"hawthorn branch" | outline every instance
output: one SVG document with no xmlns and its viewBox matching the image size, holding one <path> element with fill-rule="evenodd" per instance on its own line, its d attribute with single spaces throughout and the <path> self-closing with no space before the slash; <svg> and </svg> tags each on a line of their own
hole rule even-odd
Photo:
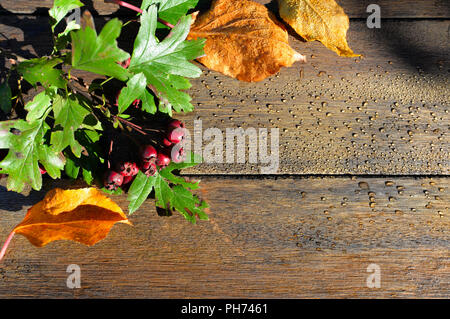
<svg viewBox="0 0 450 319">
<path fill-rule="evenodd" d="M 134 130 L 142 134 L 143 135 L 147 135 L 147 134 L 144 130 L 143 132 L 143 128 L 131 122 L 116 115 L 113 115 L 114 119 L 115 119 L 129 127 Z"/>
<path fill-rule="evenodd" d="M 143 12 L 143 10 L 135 6 L 124 1 L 116 0 L 105 0 L 106 3 L 113 3 L 123 7 L 125 7 L 134 11 L 142 14 Z M 170 28 L 174 28 L 174 25 L 158 17 L 158 21 L 164 25 Z"/>
</svg>

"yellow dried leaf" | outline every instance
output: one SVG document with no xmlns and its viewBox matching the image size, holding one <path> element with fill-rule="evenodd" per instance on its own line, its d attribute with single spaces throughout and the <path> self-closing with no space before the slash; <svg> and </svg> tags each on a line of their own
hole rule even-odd
<svg viewBox="0 0 450 319">
<path fill-rule="evenodd" d="M 347 43 L 346 36 L 349 25 L 349 19 L 342 8 L 333 0 L 278 0 L 280 16 L 285 21 L 302 37 L 308 41 L 312 41 L 317 40 L 323 43 L 326 47 L 335 52 L 340 56 L 351 57 L 359 56 L 353 52 Z"/>
<path fill-rule="evenodd" d="M 71 190 L 65 190 L 57 188 L 48 192 L 43 200 L 29 209 L 23 221 L 13 229 L 13 233 L 23 234 L 35 246 L 41 247 L 55 240 L 73 240 L 91 246 L 106 237 L 112 227 L 116 222 L 120 222 L 130 224 L 126 216 L 120 207 L 113 201 L 94 188 L 90 188 Z"/>
<path fill-rule="evenodd" d="M 305 61 L 304 57 L 291 48 L 288 42 L 288 34 L 285 28 L 263 5 L 247 0 L 216 0 L 209 11 L 195 19 L 189 34 L 188 39 L 206 38 L 205 56 L 198 59 L 202 64 L 211 69 L 241 80 L 249 82 L 261 81 L 267 77 L 276 73 L 284 66 L 290 66 L 297 61 Z"/>
</svg>

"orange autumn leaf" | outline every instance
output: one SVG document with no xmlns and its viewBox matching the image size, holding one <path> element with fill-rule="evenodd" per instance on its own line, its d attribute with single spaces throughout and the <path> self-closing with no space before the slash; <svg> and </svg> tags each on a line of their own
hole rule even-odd
<svg viewBox="0 0 450 319">
<path fill-rule="evenodd" d="M 24 235 L 33 245 L 41 247 L 55 240 L 70 240 L 79 242 L 90 246 L 105 238 L 114 224 L 118 222 L 130 224 L 126 216 L 120 207 L 113 201 L 94 188 L 88 188 L 72 190 L 65 190 L 57 188 L 48 192 L 43 200 L 30 208 L 22 222 L 14 228 L 13 232 Z"/>
<path fill-rule="evenodd" d="M 215 0 L 210 10 L 196 18 L 191 27 L 188 39 L 206 38 L 205 55 L 197 60 L 207 67 L 214 70 L 238 79 L 242 81 L 253 82 L 260 81 L 276 73 L 284 66 L 290 66 L 297 61 L 305 61 L 305 57 L 293 50 L 288 43 L 288 34 L 285 28 L 265 6 L 248 0 Z"/>
<path fill-rule="evenodd" d="M 317 40 L 321 42 L 328 48 L 341 56 L 350 57 L 359 56 L 353 52 L 347 43 L 346 36 L 349 25 L 349 19 L 342 8 L 333 0 L 278 0 L 280 17 L 285 21 L 302 37 L 308 41 L 313 41 Z"/>
</svg>

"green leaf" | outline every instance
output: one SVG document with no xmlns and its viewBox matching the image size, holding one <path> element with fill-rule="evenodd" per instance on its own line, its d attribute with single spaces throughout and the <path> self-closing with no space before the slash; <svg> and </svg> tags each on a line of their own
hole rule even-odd
<svg viewBox="0 0 450 319">
<path fill-rule="evenodd" d="M 49 15 L 55 20 L 51 22 L 52 28 L 53 31 L 55 27 L 71 10 L 72 10 L 76 8 L 84 6 L 83 5 L 83 3 L 78 0 L 54 0 L 54 4 L 52 8 L 49 10 Z"/>
<path fill-rule="evenodd" d="M 93 114 L 94 113 L 89 113 L 85 118 L 81 126 L 81 128 L 87 129 L 90 130 L 95 130 L 102 131 L 103 129 L 101 123 Z"/>
<path fill-rule="evenodd" d="M 208 218 L 205 209 L 209 206 L 204 202 L 200 201 L 198 197 L 193 194 L 187 189 L 181 185 L 176 185 L 171 188 L 167 182 L 159 175 L 157 175 L 155 185 L 155 190 L 156 204 L 160 207 L 166 209 L 172 209 L 177 211 L 183 215 L 187 220 L 195 224 L 197 215 L 202 220 L 207 220 Z"/>
<path fill-rule="evenodd" d="M 130 214 L 134 213 L 154 190 L 155 192 L 156 205 L 162 208 L 170 210 L 175 210 L 179 212 L 188 220 L 195 224 L 197 218 L 202 219 L 208 219 L 205 209 L 209 206 L 189 191 L 188 189 L 194 190 L 199 188 L 199 182 L 194 183 L 188 182 L 183 178 L 173 174 L 173 171 L 183 168 L 195 165 L 194 161 L 186 163 L 173 163 L 153 176 L 148 177 L 140 171 L 128 190 L 129 210 Z M 198 160 L 200 157 L 192 155 L 193 159 Z"/>
<path fill-rule="evenodd" d="M 191 152 L 190 156 L 186 157 L 188 161 L 177 163 L 171 162 L 168 167 L 160 171 L 160 175 L 172 183 L 175 184 L 181 185 L 187 188 L 194 190 L 199 188 L 200 181 L 194 183 L 186 181 L 183 177 L 177 176 L 172 173 L 175 170 L 179 171 L 180 170 L 198 165 L 202 160 L 201 156 L 198 155 Z"/>
<path fill-rule="evenodd" d="M 65 48 L 69 42 L 70 38 L 69 36 L 70 32 L 76 30 L 80 29 L 80 25 L 77 24 L 76 21 L 73 20 L 69 22 L 64 31 L 58 34 L 55 40 L 55 46 L 57 50 L 61 50 Z"/>
<path fill-rule="evenodd" d="M 189 10 L 195 8 L 199 0 L 143 0 L 141 7 L 142 10 L 147 10 L 150 5 L 155 4 L 159 4 L 158 14 L 160 18 L 174 25 L 178 22 L 180 18 L 186 14 Z"/>
<path fill-rule="evenodd" d="M 7 78 L 3 83 L 0 83 L 0 109 L 6 114 L 10 112 L 12 107 L 12 103 L 11 99 L 12 97 L 11 89 L 8 83 L 8 82 Z"/>
<path fill-rule="evenodd" d="M 130 78 L 127 83 L 127 86 L 123 88 L 120 94 L 118 101 L 118 105 L 119 113 L 123 113 L 135 100 L 140 98 L 144 93 L 146 89 L 147 82 L 144 73 L 139 73 Z"/>
<path fill-rule="evenodd" d="M 153 95 L 147 90 L 146 89 L 141 97 L 142 105 L 142 110 L 151 114 L 155 114 L 157 110 Z"/>
<path fill-rule="evenodd" d="M 53 86 L 64 89 L 66 86 L 66 82 L 63 78 L 63 71 L 53 68 L 57 65 L 63 62 L 61 59 L 57 58 L 48 59 L 44 57 L 25 61 L 19 64 L 17 68 L 18 72 L 22 74 L 25 80 L 34 86 L 39 83 L 46 88 Z"/>
<path fill-rule="evenodd" d="M 140 171 L 136 177 L 130 187 L 128 191 L 128 198 L 129 204 L 128 209 L 130 214 L 134 213 L 144 202 L 152 191 L 154 187 L 156 180 L 155 176 L 148 177 Z"/>
<path fill-rule="evenodd" d="M 192 183 L 186 181 L 183 177 L 177 176 L 172 173 L 175 170 L 181 170 L 181 169 L 194 166 L 201 161 L 201 157 L 193 153 L 188 157 L 190 160 L 183 163 L 172 163 L 166 168 L 160 171 L 155 182 L 155 196 L 157 205 L 162 208 L 169 209 L 173 209 L 181 213 L 185 218 L 193 223 L 196 223 L 196 216 L 202 220 L 207 220 L 208 217 L 205 211 L 208 205 L 190 192 L 189 189 L 194 190 L 199 188 L 199 182 Z M 171 189 L 169 182 L 174 185 Z"/>
<path fill-rule="evenodd" d="M 197 216 L 201 220 L 208 220 L 208 216 L 204 210 L 209 207 L 205 202 L 201 202 L 199 198 L 191 193 L 191 192 L 180 185 L 176 185 L 178 186 L 174 186 L 172 190 L 174 194 L 172 202 L 170 203 L 171 207 L 181 213 L 186 219 L 195 224 Z"/>
<path fill-rule="evenodd" d="M 29 102 L 25 105 L 25 108 L 28 112 L 26 118 L 27 122 L 32 122 L 42 118 L 47 111 L 51 104 L 54 93 L 56 93 L 55 88 L 50 88 L 49 90 L 45 90 L 35 96 L 33 100 Z"/>
<path fill-rule="evenodd" d="M 66 163 L 64 169 L 65 173 L 71 178 L 73 179 L 77 179 L 79 174 L 80 168 L 80 167 L 76 162 L 76 160 L 73 160 L 66 152 Z"/>
<path fill-rule="evenodd" d="M 173 109 L 178 112 L 184 111 L 188 112 L 193 110 L 190 96 L 184 92 L 178 90 L 188 88 L 190 85 L 187 80 L 182 80 L 181 77 L 187 77 L 194 78 L 200 76 L 201 70 L 189 61 L 203 55 L 204 40 L 185 41 L 190 29 L 191 20 L 190 16 L 184 16 L 171 32 L 161 43 L 155 35 L 157 23 L 157 9 L 155 5 L 151 5 L 147 11 L 144 11 L 141 17 L 141 26 L 135 41 L 133 54 L 129 68 L 130 72 L 137 73 L 144 73 L 149 85 L 160 101 L 160 111 L 171 114 Z"/>
<path fill-rule="evenodd" d="M 75 138 L 75 131 L 81 127 L 85 117 L 89 114 L 89 110 L 82 106 L 77 99 L 72 96 L 65 98 L 61 96 L 57 96 L 53 103 L 53 110 L 55 117 L 55 127 L 59 125 L 61 126 L 62 130 L 52 132 L 51 137 L 51 143 L 57 150 L 61 151 L 69 145 L 75 156 L 80 157 L 82 148 Z"/>
<path fill-rule="evenodd" d="M 45 144 L 44 134 L 49 130 L 48 125 L 42 120 L 29 123 L 23 120 L 9 122 L 7 125 L 21 132 L 17 135 L 9 132 L 6 138 L 8 141 L 10 149 L 7 156 L 0 164 L 0 168 L 2 168 L 2 173 L 8 174 L 7 188 L 12 191 L 21 192 L 26 184 L 30 184 L 33 189 L 40 190 L 42 186 L 42 177 L 39 168 L 39 162 L 42 164 L 52 178 L 60 178 L 60 172 L 64 167 L 64 159 L 59 156 L 60 153 Z"/>
<path fill-rule="evenodd" d="M 100 136 L 99 132 L 90 130 L 79 130 L 75 132 L 75 139 L 84 147 L 85 151 L 80 158 L 77 158 L 70 149 L 66 149 L 64 153 L 66 157 L 66 162 L 65 171 L 68 176 L 75 179 L 79 176 L 80 169 L 83 177 L 87 184 L 91 185 L 96 178 L 100 178 L 102 171 L 100 168 L 103 166 L 104 160 L 102 153 L 101 155 Z"/>
<path fill-rule="evenodd" d="M 123 194 L 123 190 L 120 188 L 115 189 L 117 190 L 109 190 L 104 187 L 100 189 L 102 190 L 102 191 L 110 195 L 121 195 Z"/>
<path fill-rule="evenodd" d="M 1 121 L 0 124 L 0 149 L 8 149 L 11 147 L 11 143 L 12 137 L 15 135 L 11 134 L 11 129 L 15 128 L 14 127 L 15 121 Z"/>
<path fill-rule="evenodd" d="M 181 185 L 187 188 L 194 190 L 199 188 L 199 181 L 195 183 L 188 182 L 182 177 L 176 176 L 170 171 L 166 170 L 162 170 L 160 173 L 161 176 L 172 183 Z"/>
<path fill-rule="evenodd" d="M 74 68 L 113 77 L 122 81 L 126 81 L 130 76 L 129 72 L 117 63 L 125 60 L 129 58 L 129 54 L 118 47 L 116 40 L 121 33 L 122 24 L 116 17 L 107 23 L 103 28 L 99 36 L 96 31 L 89 27 L 71 32 L 72 42 L 72 65 Z"/>
<path fill-rule="evenodd" d="M 58 34 L 58 37 L 68 36 L 69 35 L 71 31 L 78 30 L 80 29 L 80 25 L 75 22 L 77 21 L 73 20 L 67 24 L 67 25 L 64 31 Z"/>
<path fill-rule="evenodd" d="M 93 171 L 92 169 L 88 170 L 89 169 L 82 168 L 82 173 L 83 179 L 88 185 L 92 185 L 92 184 L 94 180 Z"/>
<path fill-rule="evenodd" d="M 157 206 L 158 206 L 165 209 L 170 209 L 170 204 L 173 199 L 174 195 L 174 194 L 170 186 L 164 179 L 161 175 L 157 174 L 154 176 L 156 177 L 155 186 L 155 197 Z"/>
</svg>

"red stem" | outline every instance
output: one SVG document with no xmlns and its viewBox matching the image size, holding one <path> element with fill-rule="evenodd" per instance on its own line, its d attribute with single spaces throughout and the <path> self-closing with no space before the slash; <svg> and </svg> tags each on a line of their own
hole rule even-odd
<svg viewBox="0 0 450 319">
<path fill-rule="evenodd" d="M 158 21 L 164 25 L 172 29 L 175 27 L 175 26 L 168 22 L 160 18 L 158 18 Z"/>
<path fill-rule="evenodd" d="M 135 6 L 124 1 L 116 0 L 109 0 L 105 2 L 111 2 L 116 4 L 120 6 L 122 6 L 137 12 L 139 13 L 143 13 L 143 10 Z M 160 18 L 158 18 L 158 21 L 166 26 L 170 28 L 174 28 L 174 25 L 173 25 L 166 21 Z"/>
<path fill-rule="evenodd" d="M 108 169 L 112 168 L 111 167 L 110 160 L 109 161 L 110 157 L 111 153 L 112 153 L 113 145 L 113 141 L 111 138 L 110 144 L 110 148 L 108 154 L 108 161 L 107 159 Z"/>
<path fill-rule="evenodd" d="M 10 243 L 12 239 L 15 234 L 15 233 L 13 230 L 9 235 L 4 244 L 0 252 L 0 261 L 2 260 Z"/>
<path fill-rule="evenodd" d="M 115 116 L 116 119 L 143 135 L 147 135 L 147 133 L 143 131 L 142 127 L 139 126 L 118 116 Z"/>
</svg>

